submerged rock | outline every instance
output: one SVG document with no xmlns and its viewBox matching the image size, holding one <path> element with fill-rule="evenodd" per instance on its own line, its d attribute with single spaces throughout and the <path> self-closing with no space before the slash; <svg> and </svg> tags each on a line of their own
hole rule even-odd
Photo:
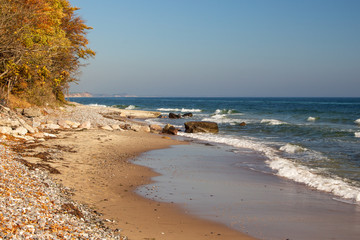
<svg viewBox="0 0 360 240">
<path fill-rule="evenodd" d="M 172 119 L 180 119 L 181 118 L 181 114 L 169 113 L 169 118 Z"/>
<path fill-rule="evenodd" d="M 191 113 L 186 113 L 182 115 L 182 117 L 187 118 L 193 117 L 193 114 Z"/>
</svg>

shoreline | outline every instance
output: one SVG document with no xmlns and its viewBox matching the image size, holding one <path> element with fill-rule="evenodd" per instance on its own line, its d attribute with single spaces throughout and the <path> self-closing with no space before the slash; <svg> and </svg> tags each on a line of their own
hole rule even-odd
<svg viewBox="0 0 360 240">
<path fill-rule="evenodd" d="M 93 209 L 96 214 L 100 213 L 105 220 L 107 226 L 129 239 L 210 239 L 255 239 L 223 225 L 210 221 L 201 219 L 186 213 L 174 204 L 156 202 L 145 198 L 135 193 L 136 187 L 151 183 L 151 177 L 158 175 L 150 169 L 139 166 L 131 162 L 134 157 L 151 150 L 168 148 L 172 145 L 184 143 L 158 135 L 149 133 L 145 130 L 140 131 L 131 128 L 137 123 L 125 120 L 133 131 L 110 131 L 99 128 L 86 130 L 78 129 L 49 130 L 52 135 L 45 140 L 38 141 L 27 135 L 21 138 L 23 142 L 18 145 L 18 152 L 29 166 L 46 166 L 50 173 L 51 178 L 57 183 L 73 190 L 71 199 Z M 58 118 L 62 113 L 47 115 L 47 125 L 53 124 L 52 119 Z M 72 112 L 77 114 L 77 110 L 85 111 L 90 108 L 82 106 L 73 107 Z M 100 120 L 108 124 L 114 123 L 115 120 Z M 1 135 L 9 139 L 14 138 Z"/>
<path fill-rule="evenodd" d="M 150 169 L 130 162 L 134 157 L 151 150 L 168 148 L 172 145 L 185 144 L 174 140 L 165 139 L 161 136 L 144 133 L 127 132 L 113 133 L 99 140 L 96 137 L 103 132 L 93 131 L 74 133 L 66 138 L 67 144 L 80 146 L 73 148 L 72 152 L 65 152 L 64 159 L 73 159 L 85 169 L 81 170 L 81 176 L 71 171 L 66 172 L 66 168 L 59 165 L 55 166 L 62 174 L 55 176 L 57 181 L 75 190 L 73 199 L 96 209 L 103 214 L 103 218 L 111 220 L 107 225 L 113 229 L 121 229 L 120 233 L 131 239 L 200 239 L 254 239 L 218 223 L 200 219 L 186 213 L 176 204 L 162 203 L 147 199 L 134 192 L 137 187 L 151 183 L 151 177 L 158 175 Z M 98 141 L 103 141 L 102 145 L 103 153 L 94 148 L 89 154 L 82 144 L 83 140 L 89 146 Z M 61 139 L 45 142 L 49 147 L 63 144 Z M 119 144 L 125 134 L 127 143 L 122 143 L 127 150 L 116 149 L 116 145 Z M 97 162 L 89 161 L 83 156 L 90 154 Z M 142 146 L 130 146 L 140 142 Z M 90 180 L 90 183 L 84 186 L 86 179 Z M 94 168 L 85 165 L 96 165 Z M 95 140 L 88 140 L 95 136 Z M 95 168 L 102 166 L 101 170 Z M 105 159 L 100 159 L 105 155 Z"/>
</svg>

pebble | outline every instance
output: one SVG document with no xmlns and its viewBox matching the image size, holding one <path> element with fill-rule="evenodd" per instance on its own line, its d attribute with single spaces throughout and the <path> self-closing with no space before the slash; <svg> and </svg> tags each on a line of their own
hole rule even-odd
<svg viewBox="0 0 360 240">
<path fill-rule="evenodd" d="M 38 169 L 30 170 L 22 164 L 14 159 L 18 156 L 7 147 L 8 143 L 0 139 L 0 239 L 119 239 L 123 239 L 120 235 L 105 227 L 97 215 L 82 205 L 72 201 L 68 196 L 70 191 L 62 186 L 53 182 L 47 173 Z M 64 204 L 71 204 L 83 214 L 83 219 L 80 219 L 63 209 Z"/>
</svg>

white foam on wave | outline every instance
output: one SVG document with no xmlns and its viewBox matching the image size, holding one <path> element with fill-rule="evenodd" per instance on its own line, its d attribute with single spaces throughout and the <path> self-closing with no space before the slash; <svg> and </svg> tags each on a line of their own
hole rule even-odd
<svg viewBox="0 0 360 240">
<path fill-rule="evenodd" d="M 231 109 L 218 109 L 213 113 L 216 114 L 233 114 L 242 115 L 241 113 L 237 113 L 235 110 Z"/>
<path fill-rule="evenodd" d="M 215 122 L 218 124 L 228 124 L 233 125 L 238 124 L 246 121 L 243 120 L 241 119 L 228 118 L 226 114 L 218 114 L 207 118 L 203 118 L 202 121 L 206 121 Z"/>
<path fill-rule="evenodd" d="M 264 123 L 270 125 L 281 125 L 286 124 L 288 123 L 279 120 L 273 119 L 262 119 L 260 123 Z"/>
<path fill-rule="evenodd" d="M 312 116 L 308 117 L 307 121 L 313 122 L 317 120 L 316 119 L 315 117 L 310 117 Z"/>
<path fill-rule="evenodd" d="M 334 194 L 334 195 L 360 203 L 360 188 L 351 185 L 344 180 L 338 177 L 328 177 L 321 175 L 315 170 L 299 164 L 297 164 L 287 159 L 280 156 L 278 150 L 267 146 L 264 144 L 248 139 L 242 139 L 211 134 L 193 134 L 179 133 L 179 135 L 217 143 L 224 144 L 239 148 L 247 148 L 263 154 L 269 159 L 266 162 L 271 169 L 275 170 L 277 175 L 283 177 L 287 178 L 300 183 L 303 183 L 313 188 Z"/>
<path fill-rule="evenodd" d="M 360 138 L 360 132 L 355 132 L 354 135 L 356 138 Z"/>
<path fill-rule="evenodd" d="M 96 104 L 90 104 L 87 106 L 101 107 L 108 107 L 106 105 Z"/>
<path fill-rule="evenodd" d="M 358 119 L 354 121 L 355 123 L 360 125 L 360 119 Z"/>
<path fill-rule="evenodd" d="M 294 153 L 307 151 L 307 149 L 303 147 L 293 144 L 288 143 L 288 144 L 285 145 L 279 148 L 281 149 L 278 150 L 289 153 Z"/>
<path fill-rule="evenodd" d="M 132 110 L 136 108 L 136 106 L 132 105 L 130 105 L 124 109 L 128 110 Z"/>
<path fill-rule="evenodd" d="M 200 109 L 192 109 L 180 108 L 182 109 L 178 108 L 160 108 L 156 109 L 159 111 L 170 112 L 202 112 L 202 110 Z"/>
</svg>

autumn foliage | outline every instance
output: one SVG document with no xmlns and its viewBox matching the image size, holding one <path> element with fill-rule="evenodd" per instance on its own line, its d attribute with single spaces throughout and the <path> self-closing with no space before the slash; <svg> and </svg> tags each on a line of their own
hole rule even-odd
<svg viewBox="0 0 360 240">
<path fill-rule="evenodd" d="M 11 96 L 28 102 L 32 104 L 41 105 L 51 101 L 54 102 L 64 101 L 64 92 L 69 88 L 69 83 L 77 81 L 76 77 L 83 59 L 87 59 L 96 55 L 88 46 L 88 41 L 86 37 L 87 32 L 90 28 L 85 24 L 83 19 L 76 15 L 78 8 L 71 6 L 68 0 L 0 0 L 0 101 L 8 101 Z"/>
</svg>

